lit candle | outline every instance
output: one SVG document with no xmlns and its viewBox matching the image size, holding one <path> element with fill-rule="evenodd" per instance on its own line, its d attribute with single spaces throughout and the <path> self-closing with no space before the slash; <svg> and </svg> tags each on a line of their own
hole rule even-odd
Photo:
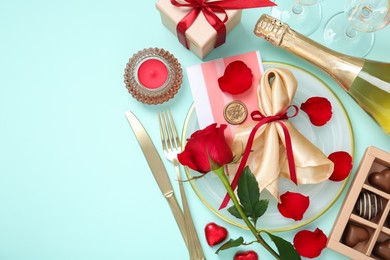
<svg viewBox="0 0 390 260">
<path fill-rule="evenodd" d="M 137 74 L 139 82 L 145 87 L 149 89 L 155 89 L 160 87 L 163 86 L 166 81 L 168 77 L 168 70 L 166 65 L 161 60 L 152 58 L 146 60 L 139 66 Z"/>
</svg>

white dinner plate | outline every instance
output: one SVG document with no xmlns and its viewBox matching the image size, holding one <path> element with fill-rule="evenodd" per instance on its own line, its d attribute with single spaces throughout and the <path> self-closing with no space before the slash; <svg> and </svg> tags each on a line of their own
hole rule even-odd
<svg viewBox="0 0 390 260">
<path fill-rule="evenodd" d="M 299 114 L 290 120 L 299 131 L 310 141 L 323 151 L 326 156 L 335 151 L 346 151 L 353 157 L 354 144 L 353 135 L 348 115 L 340 101 L 326 84 L 316 76 L 305 70 L 289 64 L 273 62 L 263 62 L 264 69 L 279 67 L 286 68 L 292 71 L 298 82 L 298 88 L 293 103 L 298 106 L 309 98 L 315 96 L 320 96 L 325 97 L 331 102 L 333 115 L 330 121 L 325 126 L 317 127 L 311 124 L 306 113 L 300 110 Z M 282 194 L 287 191 L 298 192 L 310 198 L 310 204 L 301 221 L 296 221 L 283 217 L 279 212 L 277 208 L 277 201 L 266 191 L 261 192 L 261 197 L 270 199 L 269 207 L 266 212 L 257 222 L 257 229 L 264 229 L 275 232 L 295 229 L 311 222 L 316 219 L 329 209 L 341 194 L 347 182 L 347 179 L 341 182 L 333 182 L 328 180 L 319 184 L 303 184 L 296 186 L 290 181 L 280 178 L 279 192 Z M 204 177 L 190 182 L 194 190 L 203 203 L 214 213 L 219 217 L 227 222 L 242 228 L 247 228 L 246 224 L 241 220 L 234 217 L 226 209 L 234 204 L 230 201 L 229 206 L 222 210 L 218 209 L 226 193 L 226 191 L 219 179 L 214 173 L 209 173 Z M 194 132 L 199 129 L 198 121 L 196 115 L 194 106 L 193 104 L 189 111 L 184 125 L 182 142 L 185 146 L 185 140 Z M 186 167 L 187 177 L 198 176 L 198 173 Z"/>
</svg>

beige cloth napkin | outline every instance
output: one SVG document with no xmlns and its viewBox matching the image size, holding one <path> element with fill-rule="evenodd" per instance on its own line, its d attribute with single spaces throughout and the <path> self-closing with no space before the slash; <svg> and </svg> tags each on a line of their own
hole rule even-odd
<svg viewBox="0 0 390 260">
<path fill-rule="evenodd" d="M 282 128 L 278 122 L 271 122 L 260 127 L 257 132 L 252 147 L 252 151 L 249 156 L 247 164 L 258 180 L 260 191 L 267 190 L 279 201 L 278 181 L 279 177 L 290 178 L 286 154 L 284 134 Z M 314 184 L 327 180 L 333 171 L 333 162 L 328 159 L 321 151 L 301 134 L 296 129 L 288 120 L 283 120 L 290 134 L 291 138 L 298 184 Z M 297 82 L 294 76 L 290 70 L 281 68 L 275 68 L 265 71 L 260 81 L 257 93 L 259 105 L 259 111 L 266 116 L 270 116 L 278 114 L 282 112 L 291 105 L 293 99 L 297 88 Z M 248 123 L 241 125 L 237 128 L 233 143 L 233 151 L 235 155 L 240 155 L 245 147 L 252 128 L 256 125 L 256 121 L 249 120 Z M 239 163 L 228 165 L 228 170 L 231 179 L 233 179 Z"/>
</svg>

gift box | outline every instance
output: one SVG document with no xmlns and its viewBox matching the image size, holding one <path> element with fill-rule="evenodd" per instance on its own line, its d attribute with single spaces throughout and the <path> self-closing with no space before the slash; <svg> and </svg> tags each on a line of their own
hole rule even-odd
<svg viewBox="0 0 390 260">
<path fill-rule="evenodd" d="M 192 24 L 185 33 L 188 48 L 200 58 L 202 59 L 215 48 L 217 40 L 217 32 L 207 20 L 201 11 Z M 177 36 L 177 24 L 193 9 L 190 7 L 178 7 L 173 5 L 170 0 L 160 0 L 156 2 L 156 7 L 160 13 L 162 22 L 173 34 Z M 226 12 L 228 19 L 225 23 L 226 31 L 226 35 L 240 22 L 242 11 L 240 10 L 226 10 Z M 222 20 L 224 19 L 224 13 L 214 13 Z"/>
<path fill-rule="evenodd" d="M 360 164 L 345 200 L 334 225 L 328 240 L 328 248 L 343 254 L 352 259 L 389 259 L 390 255 L 390 219 L 389 215 L 390 205 L 390 154 L 375 147 L 369 147 L 366 151 Z"/>
</svg>

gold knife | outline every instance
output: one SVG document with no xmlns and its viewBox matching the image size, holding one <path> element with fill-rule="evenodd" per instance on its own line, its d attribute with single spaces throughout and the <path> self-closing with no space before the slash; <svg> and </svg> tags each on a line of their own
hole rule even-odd
<svg viewBox="0 0 390 260">
<path fill-rule="evenodd" d="M 158 153 L 151 139 L 142 124 L 132 112 L 126 110 L 125 114 L 130 125 L 134 133 L 141 148 L 150 168 L 157 183 L 162 193 L 167 200 L 170 207 L 180 230 L 184 240 L 188 249 L 188 244 L 183 213 L 175 197 L 173 188 L 161 158 Z"/>
</svg>

